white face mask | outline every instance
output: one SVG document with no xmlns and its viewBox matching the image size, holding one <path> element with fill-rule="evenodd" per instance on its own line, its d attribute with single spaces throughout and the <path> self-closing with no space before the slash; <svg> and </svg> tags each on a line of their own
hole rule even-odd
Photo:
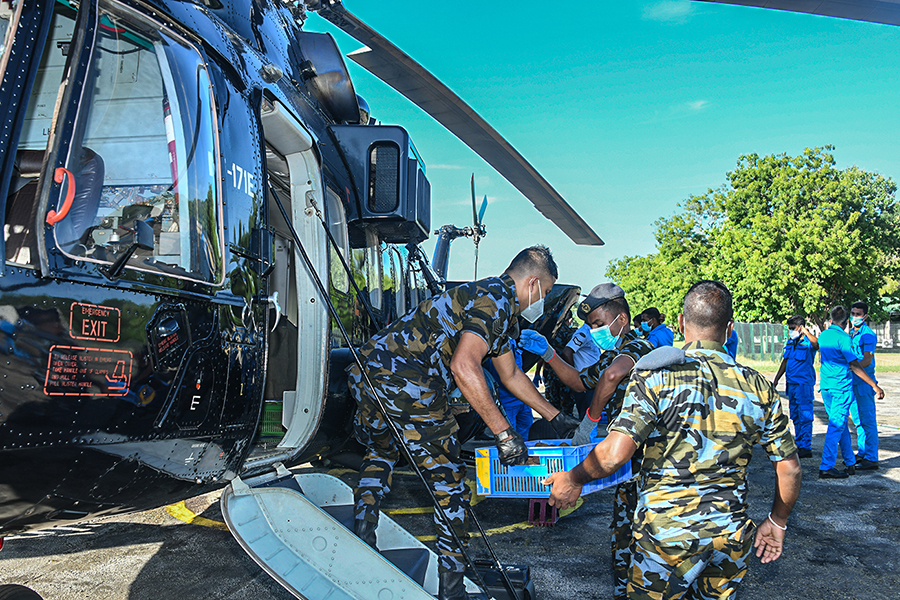
<svg viewBox="0 0 900 600">
<path fill-rule="evenodd" d="M 537 282 L 540 296 L 538 300 L 532 303 L 531 300 L 531 290 L 529 287 L 529 305 L 521 311 L 521 317 L 530 323 L 534 323 L 544 312 L 544 297 L 541 288 L 540 280 L 538 278 Z"/>
<path fill-rule="evenodd" d="M 796 330 L 791 330 L 789 334 L 791 339 L 794 340 L 800 337 L 800 332 Z"/>
</svg>

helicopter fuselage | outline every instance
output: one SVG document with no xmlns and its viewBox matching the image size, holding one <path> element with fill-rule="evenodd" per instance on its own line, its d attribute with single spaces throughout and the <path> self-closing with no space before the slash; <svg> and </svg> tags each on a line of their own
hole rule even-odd
<svg viewBox="0 0 900 600">
<path fill-rule="evenodd" d="M 419 163 L 393 141 L 402 137 L 400 128 L 359 133 L 357 98 L 334 45 L 317 33 L 305 36 L 288 9 L 268 2 L 192 3 L 46 0 L 20 4 L 6 14 L 2 103 L 5 108 L 0 196 L 5 199 L 5 265 L 0 268 L 0 360 L 5 361 L 0 389 L 0 536 L 111 512 L 154 507 L 225 484 L 236 474 L 328 454 L 346 442 L 352 406 L 345 387 L 346 341 L 337 338 L 272 199 L 279 196 L 321 274 L 331 281 L 332 296 L 356 343 L 427 295 L 423 274 L 410 264 L 403 243 L 418 241 L 395 215 L 381 219 L 390 227 L 353 227 L 362 220 L 359 197 L 376 178 L 358 182 L 351 171 L 369 164 L 369 146 L 382 140 L 398 173 L 428 184 Z M 422 205 L 418 220 L 427 219 L 429 197 L 421 189 L 412 196 Z"/>
</svg>

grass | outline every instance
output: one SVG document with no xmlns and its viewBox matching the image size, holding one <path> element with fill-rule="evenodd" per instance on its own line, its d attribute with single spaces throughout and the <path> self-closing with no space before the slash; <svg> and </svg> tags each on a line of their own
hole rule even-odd
<svg viewBox="0 0 900 600">
<path fill-rule="evenodd" d="M 876 374 L 880 372 L 900 372 L 900 353 L 890 352 L 875 352 Z M 738 355 L 738 362 L 761 372 L 767 372 L 776 373 L 780 365 L 780 361 L 777 362 L 764 360 L 756 360 L 742 355 Z M 817 355 L 815 364 L 817 371 L 819 366 L 819 355 Z"/>
</svg>

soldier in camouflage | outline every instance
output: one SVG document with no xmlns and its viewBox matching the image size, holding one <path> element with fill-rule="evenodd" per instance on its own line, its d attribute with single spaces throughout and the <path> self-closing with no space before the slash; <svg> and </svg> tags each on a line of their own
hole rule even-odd
<svg viewBox="0 0 900 600">
<path fill-rule="evenodd" d="M 621 414 L 610 426 L 610 435 L 573 471 L 552 474 L 544 483 L 553 486 L 550 503 L 561 508 L 574 504 L 584 483 L 613 473 L 643 446 L 627 592 L 629 599 L 733 598 L 746 570 L 747 558 L 754 544 L 764 564 L 781 556 L 788 517 L 799 494 L 801 471 L 794 441 L 776 391 L 758 372 L 734 362 L 723 347 L 733 325 L 731 294 L 721 282 L 701 281 L 688 290 L 679 322 L 687 340 L 683 350 L 670 347 L 658 348 L 638 361 Z M 771 459 L 776 475 L 776 492 L 770 514 L 756 527 L 747 514 L 747 470 L 755 443 L 760 443 Z"/>
<path fill-rule="evenodd" d="M 550 406 L 516 364 L 507 341 L 518 334 L 518 316 L 532 322 L 541 315 L 544 295 L 550 291 L 559 274 L 549 249 L 539 245 L 521 251 L 501 276 L 464 284 L 432 297 L 370 339 L 360 352 L 366 372 L 414 458 L 425 475 L 460 540 L 468 539 L 467 509 L 469 498 L 457 436 L 458 424 L 448 405 L 447 392 L 455 384 L 495 435 L 500 460 L 505 464 L 522 464 L 528 453 L 521 436 L 511 427 L 494 402 L 483 374 L 482 361 L 489 356 L 504 386 L 564 434 L 573 431 L 578 422 Z M 349 368 L 351 390 L 359 406 L 354 425 L 355 436 L 367 449 L 355 494 L 356 534 L 374 547 L 381 499 L 390 490 L 392 469 L 399 457 L 398 447 L 357 365 Z M 440 576 L 440 599 L 466 599 L 461 549 L 455 546 L 450 532 L 436 514 L 435 519 Z"/>
<path fill-rule="evenodd" d="M 573 440 L 575 444 L 589 444 L 605 408 L 610 423 L 619 415 L 633 369 L 638 361 L 654 349 L 650 342 L 640 337 L 637 331 L 630 328 L 631 319 L 630 310 L 622 288 L 612 283 L 597 285 L 578 306 L 578 316 L 591 327 L 591 335 L 602 351 L 599 361 L 579 372 L 563 360 L 553 358 L 547 363 L 567 385 L 576 390 L 594 390 L 592 402 Z M 637 501 L 636 480 L 617 485 L 614 503 L 611 539 L 614 598 L 625 599 L 628 571 L 631 562 L 630 548 L 633 536 L 631 528 Z M 640 457 L 635 455 L 636 465 Z M 613 326 L 617 333 L 612 335 Z"/>
</svg>

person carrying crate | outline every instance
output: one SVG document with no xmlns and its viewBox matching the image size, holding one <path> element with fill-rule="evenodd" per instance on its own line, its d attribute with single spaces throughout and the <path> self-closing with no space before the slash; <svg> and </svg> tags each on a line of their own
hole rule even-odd
<svg viewBox="0 0 900 600">
<path fill-rule="evenodd" d="M 631 321 L 630 310 L 623 289 L 614 283 L 603 283 L 594 287 L 590 293 L 578 306 L 578 316 L 590 327 L 591 337 L 602 352 L 597 362 L 579 371 L 561 359 L 553 356 L 544 359 L 565 384 L 577 391 L 594 390 L 592 401 L 572 441 L 577 445 L 589 443 L 605 408 L 610 423 L 619 414 L 631 374 L 636 362 L 654 349 L 651 342 L 639 337 L 638 331 L 630 328 Z M 628 566 L 630 562 L 631 525 L 636 504 L 636 482 L 632 480 L 618 485 L 615 494 L 611 541 L 615 598 L 625 598 Z M 537 353 L 547 352 L 545 339 L 535 332 L 523 331 L 519 343 L 525 349 Z"/>
<path fill-rule="evenodd" d="M 558 269 L 548 248 L 535 245 L 520 252 L 502 275 L 457 286 L 420 303 L 417 307 L 372 337 L 360 350 L 366 373 L 417 463 L 460 540 L 468 540 L 466 469 L 460 457 L 457 422 L 450 410 L 446 392 L 455 384 L 494 434 L 501 461 L 505 464 L 521 464 L 527 459 L 527 449 L 521 436 L 511 427 L 494 402 L 484 376 L 482 361 L 490 356 L 504 387 L 550 422 L 560 437 L 566 437 L 579 425 L 577 420 L 559 412 L 542 397 L 529 378 L 516 365 L 508 341 L 517 335 L 519 316 L 532 323 L 543 314 L 543 302 L 558 277 Z M 358 366 L 348 367 L 350 390 L 359 406 L 354 422 L 354 437 L 367 448 L 355 492 L 355 534 L 375 548 L 380 502 L 390 488 L 392 470 L 399 457 L 399 448 Z M 443 600 L 468 599 L 464 584 L 462 550 L 454 545 L 453 536 L 436 513 L 435 522 L 439 560 L 439 597 Z"/>
<path fill-rule="evenodd" d="M 633 523 L 632 561 L 628 571 L 627 598 L 635 600 L 658 600 L 675 597 L 732 598 L 747 569 L 747 558 L 754 547 L 765 564 L 781 556 L 788 518 L 799 493 L 802 473 L 795 444 L 775 389 L 760 373 L 736 363 L 725 351 L 724 344 L 733 326 L 732 297 L 724 283 L 707 280 L 694 284 L 685 296 L 683 313 L 677 318 L 686 340 L 684 350 L 672 347 L 658 348 L 637 362 L 621 414 L 610 426 L 610 434 L 574 469 L 551 474 L 543 483 L 552 486 L 550 503 L 561 509 L 574 505 L 585 483 L 612 474 L 643 446 L 637 507 Z M 756 443 L 762 444 L 773 465 L 776 477 L 774 500 L 770 514 L 756 527 L 747 514 L 747 469 Z"/>
</svg>

